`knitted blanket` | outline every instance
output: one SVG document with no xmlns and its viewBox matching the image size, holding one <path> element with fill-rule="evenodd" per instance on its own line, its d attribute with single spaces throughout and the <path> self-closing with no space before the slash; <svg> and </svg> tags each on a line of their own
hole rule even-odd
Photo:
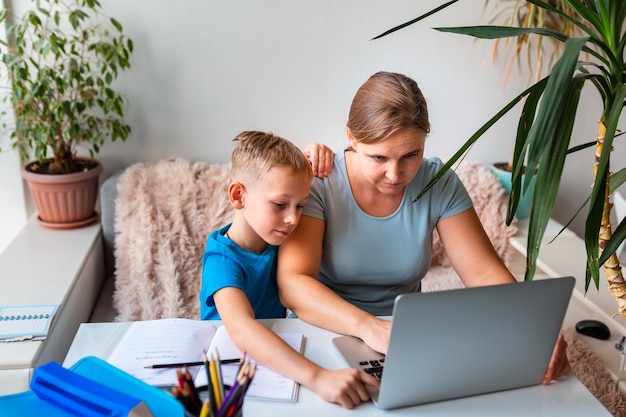
<svg viewBox="0 0 626 417">
<path fill-rule="evenodd" d="M 210 165 L 200 162 L 192 164 L 180 158 L 172 158 L 152 164 L 138 163 L 126 169 L 119 180 L 115 225 L 115 250 L 116 266 L 113 305 L 117 312 L 116 321 L 154 319 L 176 317 L 199 318 L 199 293 L 201 281 L 201 260 L 206 240 L 210 232 L 232 221 L 233 210 L 228 200 L 227 189 L 229 182 L 229 165 Z"/>
<path fill-rule="evenodd" d="M 210 165 L 200 162 L 192 164 L 181 158 L 170 158 L 153 164 L 141 163 L 130 166 L 119 178 L 115 214 L 115 251 L 116 265 L 113 304 L 118 313 L 116 320 L 142 320 L 175 317 L 199 318 L 199 304 L 198 295 L 201 283 L 201 259 L 208 234 L 231 221 L 233 210 L 228 200 L 229 165 Z M 516 230 L 514 226 L 508 227 L 504 224 L 507 201 L 495 176 L 481 163 L 464 161 L 455 170 L 469 192 L 479 217 L 490 239 L 500 256 L 506 261 L 511 253 L 509 240 Z M 442 245 L 435 233 L 432 268 L 424 282 L 425 291 L 435 284 L 439 289 L 463 286 L 451 267 Z"/>
</svg>

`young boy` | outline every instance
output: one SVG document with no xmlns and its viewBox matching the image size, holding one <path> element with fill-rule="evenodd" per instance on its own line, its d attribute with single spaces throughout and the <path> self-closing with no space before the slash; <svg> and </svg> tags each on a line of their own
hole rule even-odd
<svg viewBox="0 0 626 417">
<path fill-rule="evenodd" d="M 290 142 L 270 133 L 245 131 L 235 138 L 236 145 L 231 157 L 231 183 L 228 189 L 229 199 L 235 210 L 233 222 L 209 236 L 203 257 L 203 276 L 200 294 L 201 319 L 221 319 L 237 347 L 257 362 L 312 389 L 326 401 L 338 403 L 349 409 L 370 398 L 364 384 L 372 385 L 377 388 L 380 384 L 372 376 L 352 369 L 330 371 L 320 367 L 295 351 L 278 336 L 255 319 L 264 318 L 285 318 L 286 311 L 279 301 L 276 279 L 276 256 L 278 247 L 294 229 L 299 222 L 303 206 L 307 200 L 314 171 L 318 168 L 322 176 L 329 171 L 328 166 L 332 152 L 319 145 L 311 145 L 303 152 Z M 305 154 L 313 160 L 314 169 Z"/>
</svg>

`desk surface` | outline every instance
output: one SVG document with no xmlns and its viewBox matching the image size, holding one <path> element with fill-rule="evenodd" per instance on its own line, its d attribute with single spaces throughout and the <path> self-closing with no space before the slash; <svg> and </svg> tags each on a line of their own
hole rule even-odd
<svg viewBox="0 0 626 417">
<path fill-rule="evenodd" d="M 430 416 L 478 416 L 482 417 L 495 416 L 566 416 L 570 417 L 611 416 L 598 400 L 573 376 L 569 376 L 548 386 L 537 386 L 400 409 L 388 411 L 379 410 L 370 402 L 360 405 L 356 410 L 359 415 Z M 301 387 L 297 403 L 283 403 L 246 400 L 244 407 L 244 415 L 259 417 L 292 416 L 355 416 L 355 410 L 347 410 L 337 405 L 325 402 L 309 389 Z M 83 323 L 80 327 L 63 364 L 67 368 L 83 357 L 91 355 L 106 359 L 116 341 L 123 332 L 124 323 Z M 329 369 L 340 369 L 342 364 L 330 343 L 334 333 L 312 326 L 297 319 L 263 320 L 266 325 L 277 331 L 303 333 L 305 337 L 305 355 L 315 362 Z"/>
</svg>

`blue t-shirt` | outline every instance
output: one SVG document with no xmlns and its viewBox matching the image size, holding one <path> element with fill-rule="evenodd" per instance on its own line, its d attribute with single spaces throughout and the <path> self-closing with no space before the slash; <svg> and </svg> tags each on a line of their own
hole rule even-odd
<svg viewBox="0 0 626 417">
<path fill-rule="evenodd" d="M 225 287 L 235 287 L 244 291 L 252 307 L 257 319 L 270 318 L 285 318 L 286 310 L 281 304 L 279 300 L 276 278 L 276 264 L 277 246 L 270 245 L 260 254 L 251 253 L 244 250 L 224 235 L 229 228 L 230 224 L 211 233 L 208 238 L 202 260 L 202 284 L 199 296 L 200 300 L 200 318 L 206 320 L 219 320 L 220 316 L 215 306 L 213 296 L 215 292 Z"/>
<path fill-rule="evenodd" d="M 443 178 L 417 201 L 413 201 L 443 164 L 439 158 L 424 159 L 415 177 L 406 187 L 402 201 L 395 212 L 385 217 L 374 217 L 364 212 L 358 205 L 353 196 L 347 174 L 344 153 L 336 153 L 331 175 L 323 179 L 314 178 L 309 199 L 302 214 L 325 220 L 322 259 L 318 279 L 347 301 L 375 315 L 391 315 L 395 297 L 400 294 L 419 291 L 420 282 L 430 267 L 433 232 L 439 220 L 465 211 L 472 206 L 471 198 L 455 173 L 451 171 L 448 179 Z"/>
</svg>

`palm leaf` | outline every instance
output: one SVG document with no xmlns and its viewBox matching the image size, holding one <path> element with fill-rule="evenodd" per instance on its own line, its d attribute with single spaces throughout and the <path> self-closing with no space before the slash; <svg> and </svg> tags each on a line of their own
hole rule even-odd
<svg viewBox="0 0 626 417">
<path fill-rule="evenodd" d="M 415 202 L 419 199 L 438 182 L 457 161 L 470 150 L 473 145 L 483 134 L 527 96 L 535 90 L 544 88 L 547 81 L 547 79 L 543 79 L 527 89 L 512 100 L 499 111 L 473 134 L 459 149 L 440 169 L 418 195 L 414 200 Z"/>
<path fill-rule="evenodd" d="M 460 0 L 452 0 L 420 16 L 416 18 L 404 23 L 394 27 L 386 31 L 379 35 L 378 35 L 371 39 L 374 40 L 381 38 L 397 31 L 420 21 L 442 10 L 455 3 Z"/>
<path fill-rule="evenodd" d="M 604 249 L 602 255 L 599 260 L 600 265 L 601 264 L 607 261 L 610 256 L 616 252 L 620 245 L 626 238 L 626 218 L 624 218 L 618 225 L 613 234 L 611 238 Z"/>
<path fill-rule="evenodd" d="M 533 124 L 539 101 L 545 89 L 547 82 L 547 78 L 538 83 L 529 93 L 524 104 L 518 125 L 513 155 L 512 174 L 511 180 L 512 184 L 507 211 L 507 217 L 506 221 L 507 225 L 511 224 L 515 215 L 522 193 L 521 189 L 522 187 L 521 180 L 523 171 L 520 167 L 524 167 L 527 144 L 527 139 L 530 129 Z M 530 182 L 529 180 L 523 190 L 526 191 Z M 525 178 L 532 178 L 531 174 Z"/>
<path fill-rule="evenodd" d="M 534 276 L 539 251 L 546 228 L 552 214 L 553 205 L 556 200 L 571 135 L 575 120 L 575 115 L 584 81 L 584 77 L 569 78 L 568 86 L 561 91 L 566 97 L 561 108 L 562 112 L 557 115 L 557 123 L 551 137 L 546 138 L 547 145 L 542 147 L 544 151 L 540 154 L 533 197 L 528 233 L 527 250 L 527 260 L 525 276 L 525 280 L 531 280 Z M 546 104 L 546 108 L 541 108 L 538 118 L 545 114 L 550 114 L 550 102 L 541 102 Z M 545 94 L 551 93 L 548 86 Z"/>
</svg>

